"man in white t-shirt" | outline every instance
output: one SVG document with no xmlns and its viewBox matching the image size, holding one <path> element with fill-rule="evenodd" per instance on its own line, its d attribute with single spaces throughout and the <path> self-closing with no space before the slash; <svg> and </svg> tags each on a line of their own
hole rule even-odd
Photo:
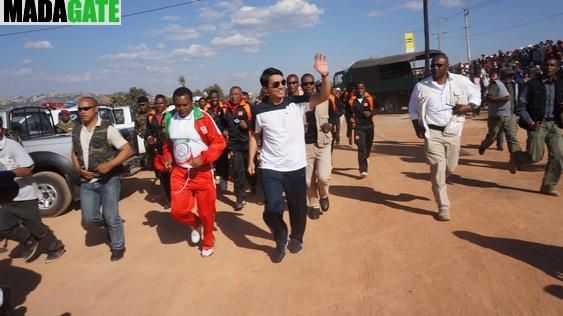
<svg viewBox="0 0 563 316">
<path fill-rule="evenodd" d="M 325 56 L 316 53 L 314 60 L 314 68 L 321 75 L 322 83 L 320 94 L 312 96 L 285 96 L 285 89 L 286 81 L 281 70 L 269 68 L 264 71 L 260 79 L 261 87 L 269 93 L 269 98 L 252 109 L 253 122 L 249 139 L 249 155 L 248 170 L 251 175 L 255 173 L 255 158 L 257 150 L 257 138 L 262 137 L 261 166 L 261 177 L 265 198 L 265 209 L 263 215 L 264 220 L 271 230 L 276 244 L 276 249 L 271 258 L 273 262 L 278 263 L 284 259 L 286 246 L 292 253 L 299 253 L 302 249 L 307 216 L 306 155 L 304 133 L 304 127 L 305 113 L 310 109 L 327 100 L 330 94 L 329 72 Z M 283 191 L 285 194 L 290 216 L 291 233 L 288 237 L 287 226 L 283 219 Z"/>
<path fill-rule="evenodd" d="M 73 129 L 72 135 L 73 143 L 72 158 L 74 167 L 80 174 L 83 181 L 80 190 L 80 200 L 83 223 L 85 227 L 94 226 L 107 229 L 111 248 L 111 261 L 119 260 L 124 257 L 125 247 L 124 230 L 122 220 L 119 213 L 120 177 L 122 163 L 131 156 L 133 152 L 129 143 L 124 139 L 116 128 L 103 120 L 97 115 L 98 103 L 93 97 L 82 97 L 77 103 L 77 108 L 83 124 Z"/>
<path fill-rule="evenodd" d="M 0 240 L 7 239 L 19 242 L 23 249 L 22 258 L 27 262 L 36 259 L 40 241 L 44 243 L 47 251 L 46 263 L 57 260 L 65 251 L 63 243 L 55 237 L 54 233 L 42 222 L 38 206 L 39 191 L 32 177 L 33 160 L 19 143 L 5 136 L 1 117 L 0 119 L 0 236 Z"/>
</svg>

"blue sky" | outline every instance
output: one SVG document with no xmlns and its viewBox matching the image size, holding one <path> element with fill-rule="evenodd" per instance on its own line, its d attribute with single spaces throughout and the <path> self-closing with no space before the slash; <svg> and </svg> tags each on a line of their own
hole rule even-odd
<svg viewBox="0 0 563 316">
<path fill-rule="evenodd" d="M 203 0 L 194 4 L 123 19 L 121 26 L 81 26 L 13 36 L 0 36 L 0 96 L 32 95 L 54 91 L 106 93 L 125 91 L 134 86 L 143 88 L 152 94 L 161 93 L 168 95 L 176 88 L 178 75 L 184 75 L 191 89 L 201 89 L 216 82 L 226 90 L 235 84 L 251 92 L 259 91 L 258 79 L 262 70 L 271 66 L 281 69 L 286 74 L 312 72 L 312 57 L 316 51 L 326 53 L 332 73 L 345 68 L 358 59 L 404 53 L 403 36 L 405 32 L 415 31 L 416 50 L 424 50 L 422 0 L 406 1 L 380 0 L 240 0 L 231 1 Z M 521 0 L 469 0 L 471 33 L 477 35 L 471 40 L 472 55 L 489 54 L 499 49 L 509 50 L 548 39 L 563 39 L 562 25 L 563 15 L 503 31 L 481 34 L 520 25 L 563 12 L 563 0 L 538 0 L 533 2 Z M 430 19 L 434 21 L 439 17 L 448 17 L 447 22 L 442 24 L 442 50 L 448 54 L 452 63 L 466 59 L 462 9 L 464 0 L 430 0 Z M 183 2 L 177 0 L 122 0 L 122 12 L 125 14 Z M 0 34 L 40 28 L 24 26 L 0 26 Z M 431 33 L 437 33 L 436 21 L 432 22 Z M 437 48 L 436 36 L 432 36 L 431 47 Z"/>
</svg>

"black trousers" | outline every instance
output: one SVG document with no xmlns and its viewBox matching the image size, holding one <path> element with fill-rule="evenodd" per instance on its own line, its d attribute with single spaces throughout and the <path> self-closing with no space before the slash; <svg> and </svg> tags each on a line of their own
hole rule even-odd
<svg viewBox="0 0 563 316">
<path fill-rule="evenodd" d="M 166 204 L 169 204 L 171 202 L 170 191 L 171 193 L 170 174 L 169 172 L 158 172 L 158 174 L 163 193 L 164 193 L 165 201 Z"/>
<path fill-rule="evenodd" d="M 356 141 L 358 148 L 358 156 L 359 172 L 368 172 L 368 159 L 370 155 L 371 150 L 374 138 L 374 127 L 369 128 L 355 128 L 355 135 Z"/>
<path fill-rule="evenodd" d="M 248 151 L 234 151 L 231 158 L 232 164 L 232 170 L 234 186 L 234 192 L 238 203 L 242 201 L 246 198 L 246 188 L 248 183 L 252 187 L 256 186 L 256 175 L 249 175 L 247 171 L 248 167 Z"/>
<path fill-rule="evenodd" d="M 54 234 L 47 225 L 43 224 L 39 211 L 37 200 L 30 200 L 26 201 L 18 201 L 2 204 L 0 208 L 0 238 L 4 238 L 22 243 L 31 238 L 34 238 L 45 244 L 47 251 L 54 251 L 64 246 L 62 242 L 56 238 Z"/>
<path fill-rule="evenodd" d="M 229 163 L 228 158 L 229 150 L 225 149 L 215 163 L 215 167 L 216 175 L 221 177 L 221 179 L 226 180 L 228 180 L 229 176 Z"/>
<path fill-rule="evenodd" d="M 291 231 L 290 238 L 303 242 L 303 238 L 305 231 L 307 217 L 306 178 L 306 168 L 302 168 L 294 171 L 284 172 L 266 169 L 261 169 L 261 178 L 265 199 L 265 209 L 263 214 L 263 218 L 265 222 L 271 230 L 278 249 L 286 246 L 288 234 L 288 229 L 286 224 L 283 219 L 284 206 L 282 193 L 285 192 L 286 199 L 289 212 Z"/>
</svg>

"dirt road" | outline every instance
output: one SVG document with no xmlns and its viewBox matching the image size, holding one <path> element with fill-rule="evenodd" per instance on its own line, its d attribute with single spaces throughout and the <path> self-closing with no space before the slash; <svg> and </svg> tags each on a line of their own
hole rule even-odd
<svg viewBox="0 0 563 316">
<path fill-rule="evenodd" d="M 304 251 L 297 255 L 288 254 L 281 264 L 272 264 L 268 255 L 274 246 L 261 215 L 260 196 L 252 200 L 242 212 L 232 212 L 233 194 L 227 195 L 218 201 L 216 253 L 211 258 L 201 259 L 197 248 L 187 245 L 188 231 L 171 220 L 167 211 L 158 204 L 160 191 L 145 172 L 122 183 L 121 213 L 125 221 L 127 251 L 124 260 L 110 263 L 108 246 L 104 244 L 104 236 L 86 235 L 80 224 L 80 211 L 45 220 L 66 244 L 68 251 L 57 263 L 43 264 L 43 257 L 27 265 L 20 259 L 10 259 L 7 253 L 0 254 L 0 283 L 10 283 L 16 292 L 15 302 L 26 315 L 175 315 L 353 315 L 563 315 L 563 199 L 538 194 L 545 161 L 511 176 L 507 169 L 508 152 L 489 149 L 483 157 L 477 154 L 477 145 L 486 133 L 485 120 L 468 120 L 464 131 L 460 164 L 448 187 L 453 206 L 451 222 L 438 222 L 432 217 L 436 213 L 421 141 L 414 137 L 407 115 L 378 116 L 375 141 L 368 178 L 359 180 L 355 149 L 341 147 L 335 150 L 330 210 L 317 221 L 308 221 Z M 519 130 L 520 139 L 525 145 L 525 131 Z"/>
</svg>

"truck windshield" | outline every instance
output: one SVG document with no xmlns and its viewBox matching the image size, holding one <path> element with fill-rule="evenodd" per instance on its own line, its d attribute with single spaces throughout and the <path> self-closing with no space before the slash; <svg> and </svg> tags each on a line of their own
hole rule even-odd
<svg viewBox="0 0 563 316">
<path fill-rule="evenodd" d="M 51 120 L 51 116 L 45 110 L 36 108 L 22 108 L 20 109 L 16 109 L 12 111 L 10 120 L 11 122 L 11 129 L 19 136 L 23 139 L 28 139 L 33 137 L 50 135 L 55 134 L 55 131 Z"/>
</svg>

